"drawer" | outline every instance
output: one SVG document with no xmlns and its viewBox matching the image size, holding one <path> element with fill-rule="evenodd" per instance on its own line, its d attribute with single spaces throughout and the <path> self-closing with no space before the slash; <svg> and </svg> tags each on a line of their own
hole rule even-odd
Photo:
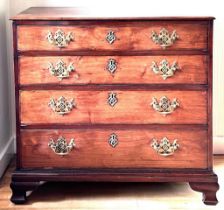
<svg viewBox="0 0 224 210">
<path fill-rule="evenodd" d="M 31 57 L 25 57 L 23 56 L 19 58 L 19 68 L 20 70 L 19 83 L 23 85 L 35 84 L 117 84 L 168 84 L 172 83 L 195 84 L 207 84 L 207 56 L 198 55 L 192 56 L 172 56 L 166 55 L 168 56 L 71 56 Z"/>
<path fill-rule="evenodd" d="M 143 50 L 156 50 L 163 49 L 166 44 L 170 45 L 165 49 L 207 49 L 207 30 L 208 32 L 207 22 L 203 22 L 194 23 L 196 22 L 178 23 L 170 21 L 156 22 L 145 21 L 145 22 L 134 21 L 132 22 L 117 22 L 113 24 L 100 23 L 99 25 L 91 24 L 93 25 L 75 25 L 75 21 L 73 26 L 52 26 L 48 25 L 38 26 L 18 25 L 18 50 L 22 51 L 33 50 L 51 50 L 55 51 L 78 50 L 126 50 L 130 51 Z M 157 40 L 160 44 L 154 42 L 151 37 L 153 31 L 157 36 Z M 178 37 L 178 39 L 172 35 L 175 30 Z M 169 43 L 160 43 L 162 40 L 169 40 Z M 72 36 L 74 40 L 70 40 Z M 174 40 L 172 44 L 170 40 Z"/>
<path fill-rule="evenodd" d="M 146 129 L 137 130 L 101 129 L 55 130 L 21 130 L 21 160 L 23 168 L 184 168 L 207 168 L 207 131 L 190 129 L 180 130 L 171 129 L 167 128 L 162 130 L 158 129 L 154 130 Z M 151 145 L 155 142 L 155 145 L 162 143 L 164 150 L 160 148 L 158 153 Z M 75 140 L 72 146 L 71 139 Z M 170 146 L 166 147 L 169 142 Z M 177 140 L 175 145 L 174 140 Z M 177 144 L 180 146 L 175 146 Z"/>
<path fill-rule="evenodd" d="M 114 90 L 102 91 L 91 90 L 93 91 L 76 90 L 52 90 L 20 91 L 20 119 L 22 124 L 62 124 L 66 123 L 71 124 L 75 123 L 92 124 L 98 123 L 103 124 L 118 124 L 122 123 L 133 124 L 163 123 L 168 124 L 207 124 L 207 91 L 144 91 L 140 90 L 136 91 L 130 90 Z"/>
</svg>

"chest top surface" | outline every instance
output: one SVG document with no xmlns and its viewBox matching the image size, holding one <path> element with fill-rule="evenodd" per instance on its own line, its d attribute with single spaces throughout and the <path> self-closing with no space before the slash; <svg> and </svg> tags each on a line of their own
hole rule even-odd
<svg viewBox="0 0 224 210">
<path fill-rule="evenodd" d="M 145 12 L 141 10 L 138 11 L 134 10 L 130 10 L 130 9 L 126 11 L 122 9 L 116 9 L 116 13 L 115 11 L 109 8 L 94 8 L 70 7 L 31 7 L 24 11 L 13 17 L 12 16 L 12 20 L 100 20 L 106 20 L 110 19 L 125 20 L 135 19 L 150 20 L 190 20 L 188 21 L 195 20 L 205 20 L 214 19 L 214 17 L 201 17 L 203 16 L 197 17 L 198 16 L 192 17 L 185 17 L 181 16 L 177 17 L 150 17 L 150 14 Z"/>
</svg>

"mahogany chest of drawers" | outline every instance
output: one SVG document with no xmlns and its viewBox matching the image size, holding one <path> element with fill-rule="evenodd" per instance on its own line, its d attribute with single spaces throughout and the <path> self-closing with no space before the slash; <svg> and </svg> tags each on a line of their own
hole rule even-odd
<svg viewBox="0 0 224 210">
<path fill-rule="evenodd" d="M 217 176 L 213 173 L 212 164 L 212 49 L 213 17 L 178 17 L 159 18 L 141 17 L 137 18 L 99 17 L 79 14 L 77 9 L 49 8 L 31 8 L 13 18 L 15 83 L 17 124 L 17 168 L 12 177 L 11 187 L 12 191 L 12 203 L 24 203 L 26 199 L 26 191 L 33 190 L 39 186 L 41 181 L 101 181 L 124 182 L 189 182 L 192 189 L 203 193 L 204 204 L 217 204 L 216 193 L 218 189 Z"/>
</svg>

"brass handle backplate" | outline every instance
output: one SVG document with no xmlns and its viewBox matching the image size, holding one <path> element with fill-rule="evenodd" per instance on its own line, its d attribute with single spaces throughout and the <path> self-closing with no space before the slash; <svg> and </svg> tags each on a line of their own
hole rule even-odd
<svg viewBox="0 0 224 210">
<path fill-rule="evenodd" d="M 162 98 L 161 96 L 159 103 L 155 97 L 152 98 L 152 101 L 150 105 L 151 105 L 154 110 L 165 116 L 172 113 L 178 106 L 179 108 L 179 104 L 176 98 L 173 99 L 173 101 L 169 101 L 171 100 L 169 99 L 165 96 L 163 96 Z"/>
<path fill-rule="evenodd" d="M 174 63 L 170 66 L 168 61 L 166 59 L 162 60 L 159 64 L 159 66 L 154 60 L 152 63 L 151 68 L 154 73 L 157 74 L 161 75 L 161 76 L 165 81 L 168 77 L 172 77 L 174 74 L 176 70 L 180 69 L 177 64 L 177 62 L 172 62 Z"/>
<path fill-rule="evenodd" d="M 115 148 L 117 146 L 118 142 L 118 138 L 116 134 L 114 133 L 112 133 L 109 137 L 109 138 L 108 142 L 111 147 Z"/>
<path fill-rule="evenodd" d="M 115 32 L 113 31 L 109 31 L 106 36 L 106 39 L 109 44 L 113 44 L 115 42 L 116 38 Z"/>
<path fill-rule="evenodd" d="M 114 107 L 115 105 L 118 101 L 117 94 L 113 92 L 110 92 L 108 95 L 107 101 L 110 106 Z"/>
<path fill-rule="evenodd" d="M 65 138 L 61 136 L 57 139 L 56 143 L 53 139 L 50 139 L 49 143 L 48 144 L 49 147 L 53 150 L 55 154 L 60 155 L 65 155 L 69 154 L 70 151 L 75 147 L 75 143 L 74 139 L 71 139 L 69 143 L 67 143 Z"/>
<path fill-rule="evenodd" d="M 73 63 L 69 63 L 68 67 L 62 60 L 59 60 L 55 65 L 55 66 L 51 63 L 49 63 L 49 65 L 48 69 L 51 75 L 55 76 L 60 80 L 65 79 L 63 78 L 68 78 L 70 74 L 70 72 L 75 71 L 75 67 L 74 67 Z"/>
<path fill-rule="evenodd" d="M 160 143 L 155 139 L 152 140 L 152 142 L 151 146 L 159 155 L 164 156 L 169 156 L 174 154 L 175 150 L 177 150 L 179 147 L 179 143 L 178 145 L 176 138 L 171 144 L 170 141 L 166 138 L 168 137 L 163 137 L 165 138 L 161 139 Z"/>
<path fill-rule="evenodd" d="M 170 46 L 174 44 L 174 43 L 179 37 L 176 32 L 175 29 L 170 36 L 169 31 L 164 28 L 162 28 L 158 34 L 156 32 L 152 31 L 151 38 L 154 43 L 159 45 L 164 49 L 165 49 Z"/>
<path fill-rule="evenodd" d="M 54 35 L 53 33 L 49 31 L 47 35 L 47 39 L 49 43 L 54 45 L 60 48 L 62 48 L 67 47 L 70 42 L 74 40 L 74 38 L 72 32 L 69 32 L 66 36 L 65 33 L 61 30 L 60 29 L 56 31 Z"/>
<path fill-rule="evenodd" d="M 106 69 L 112 74 L 115 73 L 115 72 L 117 68 L 117 64 L 116 60 L 111 58 L 111 59 L 108 60 Z"/>
<path fill-rule="evenodd" d="M 62 96 L 60 97 L 56 100 L 52 98 L 50 100 L 49 104 L 48 104 L 54 112 L 60 115 L 62 115 L 70 113 L 75 106 L 75 104 L 74 99 L 68 100 L 64 97 Z"/>
</svg>

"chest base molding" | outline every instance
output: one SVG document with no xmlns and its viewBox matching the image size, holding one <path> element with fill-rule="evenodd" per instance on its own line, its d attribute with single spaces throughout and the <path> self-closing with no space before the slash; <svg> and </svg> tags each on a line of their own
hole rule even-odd
<svg viewBox="0 0 224 210">
<path fill-rule="evenodd" d="M 33 191 L 46 182 L 58 181 L 79 182 L 109 182 L 107 181 L 114 182 L 189 182 L 190 187 L 194 190 L 203 193 L 203 202 L 208 205 L 216 205 L 218 202 L 216 197 L 216 193 L 219 188 L 217 175 L 210 171 L 202 170 L 195 172 L 195 170 L 179 171 L 175 171 L 167 170 L 163 171 L 150 169 L 151 172 L 145 170 L 138 170 L 138 172 L 134 169 L 125 169 L 113 170 L 113 172 L 110 170 L 91 170 L 85 169 L 87 170 L 53 170 L 55 171 L 47 170 L 17 170 L 13 173 L 12 177 L 12 181 L 10 186 L 12 190 L 12 194 L 11 201 L 16 204 L 22 204 L 26 202 L 27 198 L 26 191 Z"/>
</svg>

